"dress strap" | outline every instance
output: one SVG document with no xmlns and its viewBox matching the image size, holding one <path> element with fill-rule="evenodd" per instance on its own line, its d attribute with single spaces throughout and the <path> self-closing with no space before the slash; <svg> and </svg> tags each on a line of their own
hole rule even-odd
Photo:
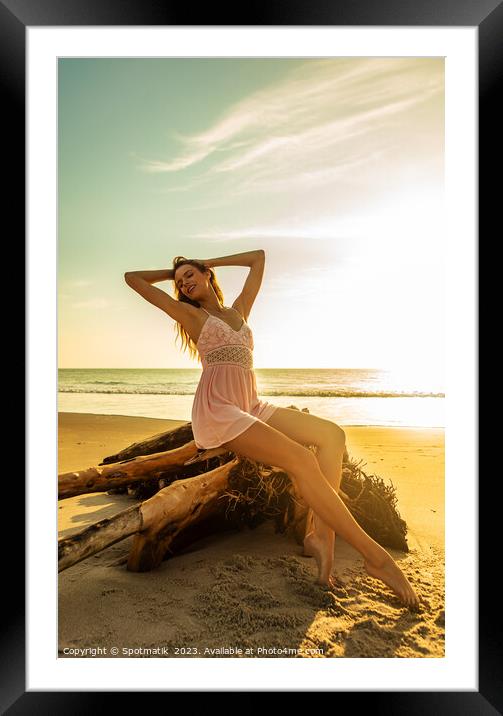
<svg viewBox="0 0 503 716">
<path fill-rule="evenodd" d="M 214 315 L 212 314 L 211 314 L 202 306 L 199 307 L 206 312 L 209 316 Z M 223 306 L 224 308 L 228 308 L 227 306 Z"/>
</svg>

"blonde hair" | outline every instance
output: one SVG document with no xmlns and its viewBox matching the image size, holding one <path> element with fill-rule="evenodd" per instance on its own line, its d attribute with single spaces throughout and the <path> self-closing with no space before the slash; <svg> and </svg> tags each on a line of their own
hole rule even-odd
<svg viewBox="0 0 503 716">
<path fill-rule="evenodd" d="M 173 259 L 173 277 L 177 269 L 184 264 L 192 265 L 202 273 L 209 270 L 210 276 L 210 284 L 220 304 L 223 306 L 224 302 L 224 298 L 223 293 L 219 285 L 215 274 L 212 268 L 208 267 L 196 260 L 187 258 L 182 256 L 178 256 Z M 180 337 L 182 342 L 181 350 L 184 351 L 188 349 L 191 358 L 202 362 L 195 343 L 180 322 L 175 321 L 177 332 L 177 338 Z M 192 300 L 177 288 L 176 282 L 173 278 L 174 284 L 174 288 L 176 300 L 188 303 L 196 307 L 200 307 L 200 303 L 196 300 Z"/>
</svg>

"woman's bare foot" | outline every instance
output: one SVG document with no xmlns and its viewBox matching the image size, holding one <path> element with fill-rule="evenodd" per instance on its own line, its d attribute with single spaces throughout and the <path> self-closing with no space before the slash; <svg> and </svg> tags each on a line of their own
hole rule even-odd
<svg viewBox="0 0 503 716">
<path fill-rule="evenodd" d="M 364 564 L 367 571 L 371 576 L 382 581 L 394 591 L 405 604 L 411 608 L 416 609 L 419 605 L 419 599 L 412 586 L 400 568 L 389 554 L 383 549 L 384 555 L 382 563 L 371 563 L 364 558 Z"/>
<path fill-rule="evenodd" d="M 318 535 L 314 531 L 306 535 L 304 541 L 304 550 L 303 554 L 306 556 L 312 556 L 316 559 L 319 573 L 317 583 L 332 588 L 345 583 L 336 575 L 332 575 L 333 557 L 333 541 L 329 544 L 320 539 Z"/>
</svg>

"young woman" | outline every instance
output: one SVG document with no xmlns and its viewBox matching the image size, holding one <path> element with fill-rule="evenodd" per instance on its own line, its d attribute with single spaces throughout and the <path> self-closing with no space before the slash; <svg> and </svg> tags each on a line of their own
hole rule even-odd
<svg viewBox="0 0 503 716">
<path fill-rule="evenodd" d="M 195 394 L 192 412 L 192 428 L 196 446 L 202 448 L 221 447 L 252 460 L 281 468 L 288 473 L 298 491 L 314 513 L 313 528 L 304 539 L 304 553 L 315 557 L 318 565 L 318 583 L 333 587 L 335 583 L 332 574 L 335 532 L 362 554 L 366 571 L 389 586 L 406 606 L 416 609 L 420 603 L 416 592 L 390 554 L 369 536 L 357 523 L 338 495 L 342 472 L 342 461 L 345 448 L 345 434 L 341 427 L 329 420 L 293 409 L 279 407 L 258 398 L 253 362 L 253 335 L 247 321 L 262 282 L 266 252 L 258 250 L 223 257 L 201 260 L 175 257 L 172 270 L 126 272 L 125 279 L 128 285 L 175 320 L 192 357 L 198 356 L 204 368 Z M 250 270 L 241 292 L 231 307 L 224 306 L 222 293 L 212 266 L 249 266 Z M 176 299 L 151 284 L 164 280 L 173 280 Z M 317 455 L 308 449 L 308 445 L 317 445 Z"/>
</svg>

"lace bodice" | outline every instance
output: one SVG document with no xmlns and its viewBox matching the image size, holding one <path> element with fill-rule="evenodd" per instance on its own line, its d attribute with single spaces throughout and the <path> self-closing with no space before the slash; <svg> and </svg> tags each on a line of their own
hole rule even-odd
<svg viewBox="0 0 503 716">
<path fill-rule="evenodd" d="M 202 360 L 203 368 L 210 365 L 221 364 L 228 364 L 239 365 L 248 369 L 253 369 L 253 335 L 251 329 L 244 320 L 240 328 L 236 331 L 222 319 L 206 312 L 208 317 L 201 330 L 196 346 Z"/>
</svg>

